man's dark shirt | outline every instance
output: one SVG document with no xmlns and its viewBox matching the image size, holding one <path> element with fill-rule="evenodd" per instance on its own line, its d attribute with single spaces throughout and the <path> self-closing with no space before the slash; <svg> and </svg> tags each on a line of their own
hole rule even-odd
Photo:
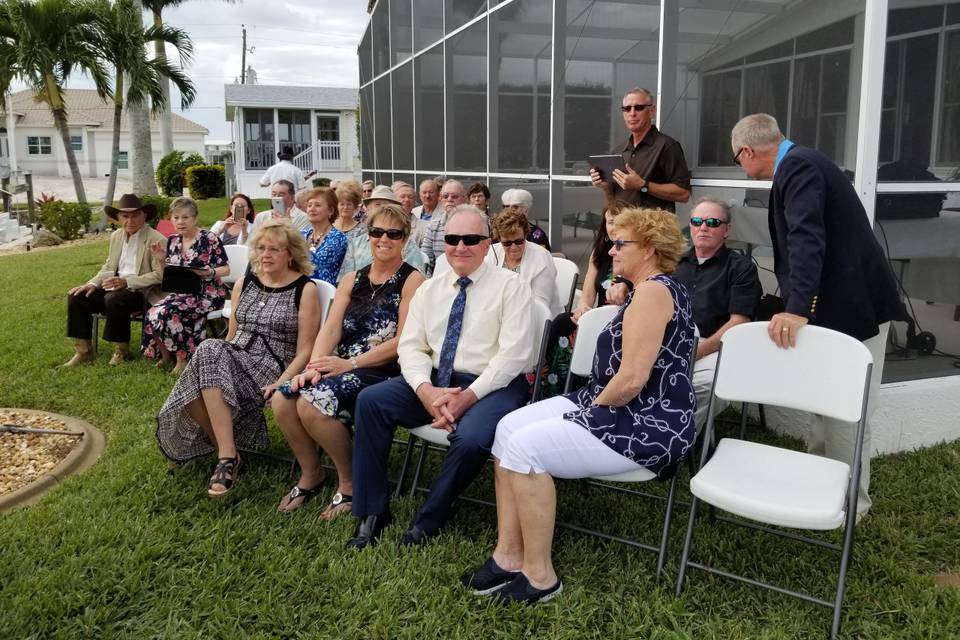
<svg viewBox="0 0 960 640">
<path fill-rule="evenodd" d="M 723 246 L 710 258 L 700 265 L 694 249 L 690 249 L 681 259 L 673 275 L 686 288 L 691 301 L 693 317 L 703 339 L 711 336 L 727 322 L 732 314 L 738 314 L 753 318 L 762 294 L 762 289 L 759 279 L 757 269 L 752 260 L 741 254 Z"/>
<path fill-rule="evenodd" d="M 632 134 L 625 142 L 612 150 L 610 154 L 621 154 L 625 163 L 647 181 L 662 184 L 671 183 L 689 191 L 691 176 L 680 143 L 659 131 L 652 125 L 648 132 L 635 148 L 632 143 Z M 675 211 L 675 202 L 658 198 L 651 193 L 644 193 L 638 190 L 622 190 L 614 183 L 613 197 L 640 206 Z"/>
</svg>

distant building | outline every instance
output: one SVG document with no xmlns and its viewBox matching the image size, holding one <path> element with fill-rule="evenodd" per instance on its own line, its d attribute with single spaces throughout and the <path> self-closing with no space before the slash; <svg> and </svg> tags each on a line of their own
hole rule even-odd
<svg viewBox="0 0 960 640">
<path fill-rule="evenodd" d="M 225 96 L 226 120 L 232 124 L 236 181 L 238 190 L 259 197 L 267 192 L 258 182 L 266 169 L 277 161 L 277 154 L 287 146 L 293 150 L 295 164 L 308 174 L 334 179 L 357 178 L 360 172 L 359 144 L 357 138 L 358 90 L 345 88 L 226 84 L 224 88 Z"/>
<path fill-rule="evenodd" d="M 61 138 L 54 125 L 51 111 L 47 105 L 34 100 L 32 91 L 24 90 L 7 96 L 7 111 L 0 110 L 0 158 L 5 158 L 12 170 L 31 171 L 36 175 L 69 177 L 71 175 Z M 81 173 L 84 177 L 104 177 L 110 173 L 114 107 L 111 102 L 102 98 L 93 90 L 66 89 L 64 93 L 71 141 Z M 204 154 L 204 140 L 208 130 L 201 125 L 174 113 L 173 118 L 174 149 Z M 120 149 L 118 176 L 130 176 L 129 157 L 131 145 L 125 110 L 121 120 Z M 158 119 L 152 119 L 151 124 L 154 166 L 162 157 Z"/>
</svg>

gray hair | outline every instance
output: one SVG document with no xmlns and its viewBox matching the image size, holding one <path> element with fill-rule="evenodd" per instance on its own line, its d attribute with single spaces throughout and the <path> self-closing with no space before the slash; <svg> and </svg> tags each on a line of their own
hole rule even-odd
<svg viewBox="0 0 960 640">
<path fill-rule="evenodd" d="M 475 215 L 480 219 L 489 234 L 489 223 L 486 215 L 477 207 L 471 204 L 462 204 L 455 207 L 449 215 L 446 221 L 447 225 L 456 215 L 467 215 L 471 214 Z"/>
<path fill-rule="evenodd" d="M 508 189 L 501 195 L 501 201 L 504 206 L 516 205 L 527 209 L 531 209 L 533 205 L 533 196 L 529 191 L 521 189 Z"/>
<path fill-rule="evenodd" d="M 699 198 L 696 202 L 694 208 L 691 210 L 691 214 L 700 204 L 707 203 L 711 203 L 721 207 L 726 217 L 726 221 L 728 224 L 732 223 L 732 206 L 727 202 L 710 195 L 706 195 Z"/>
<path fill-rule="evenodd" d="M 292 197 L 295 193 L 295 186 L 290 180 L 281 179 L 274 182 L 271 186 L 282 185 Z"/>
<path fill-rule="evenodd" d="M 632 94 L 644 94 L 651 103 L 655 103 L 655 99 L 653 93 L 649 90 L 645 88 L 639 87 L 635 87 L 630 89 L 623 94 L 623 99 Z"/>
<path fill-rule="evenodd" d="M 189 197 L 183 196 L 175 199 L 170 203 L 169 212 L 171 214 L 175 211 L 185 209 L 189 212 L 192 217 L 196 218 L 198 215 L 198 206 L 195 200 Z"/>
<path fill-rule="evenodd" d="M 460 187 L 461 193 L 465 193 L 465 188 L 462 183 L 458 180 L 453 179 L 449 179 L 444 181 L 442 185 L 437 189 L 440 191 L 448 185 L 456 185 Z"/>
<path fill-rule="evenodd" d="M 778 145 L 784 138 L 774 117 L 765 113 L 757 113 L 743 117 L 733 128 L 731 132 L 731 145 L 734 152 L 746 146 L 762 149 Z"/>
</svg>

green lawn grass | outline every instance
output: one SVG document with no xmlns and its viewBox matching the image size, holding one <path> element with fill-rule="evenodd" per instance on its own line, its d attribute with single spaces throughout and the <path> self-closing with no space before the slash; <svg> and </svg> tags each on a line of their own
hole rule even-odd
<svg viewBox="0 0 960 640">
<path fill-rule="evenodd" d="M 830 613 L 825 609 L 694 572 L 681 599 L 672 596 L 686 510 L 679 506 L 666 575 L 659 585 L 654 579 L 654 555 L 562 530 L 556 536 L 555 561 L 566 588 L 558 600 L 530 610 L 493 608 L 459 588 L 457 575 L 483 560 L 495 541 L 495 514 L 492 508 L 464 504 L 449 530 L 427 549 L 401 552 L 394 545 L 422 498 L 404 498 L 393 504 L 397 523 L 378 547 L 357 554 L 342 549 L 354 525 L 348 517 L 329 524 L 316 520 L 326 495 L 289 517 L 276 514 L 276 504 L 295 479 L 288 465 L 248 455 L 236 494 L 223 503 L 208 500 L 204 488 L 213 463 L 207 458 L 170 472 L 154 440 L 155 415 L 174 382 L 141 358 L 117 369 L 105 367 L 110 351 L 103 348 L 95 365 L 65 372 L 54 368 L 71 353 L 64 331 L 66 289 L 87 279 L 105 258 L 106 243 L 90 244 L 0 257 L 0 405 L 43 409 L 79 416 L 105 431 L 108 448 L 92 470 L 66 481 L 36 504 L 0 517 L 0 638 L 327 638 L 816 638 L 826 637 Z M 879 459 L 873 463 L 874 510 L 858 531 L 845 608 L 843 634 L 847 638 L 957 638 L 960 619 L 959 590 L 934 586 L 931 574 L 960 568 L 960 442 Z M 727 525 L 703 523 L 696 544 L 698 556 L 830 597 L 835 571 L 833 558 L 782 540 L 763 537 Z M 560 518 L 651 539 L 662 512 L 658 503 L 564 482 L 559 488 Z M 201 203 L 204 224 L 220 217 L 226 206 L 223 199 Z M 470 489 L 473 496 L 492 498 L 490 470 Z M 271 450 L 286 454 L 282 439 L 272 427 Z"/>
</svg>

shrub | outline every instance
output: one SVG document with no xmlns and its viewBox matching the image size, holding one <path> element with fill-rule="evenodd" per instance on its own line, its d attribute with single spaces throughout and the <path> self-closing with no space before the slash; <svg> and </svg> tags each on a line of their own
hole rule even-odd
<svg viewBox="0 0 960 640">
<path fill-rule="evenodd" d="M 186 181 L 191 197 L 198 200 L 210 198 L 225 197 L 225 174 L 223 165 L 198 165 L 186 168 Z"/>
<path fill-rule="evenodd" d="M 312 179 L 312 185 L 314 188 L 325 187 L 329 187 L 331 180 L 330 178 L 321 177 L 317 177 Z"/>
<path fill-rule="evenodd" d="M 41 209 L 40 218 L 43 227 L 59 236 L 66 241 L 80 237 L 91 220 L 91 209 L 87 204 L 71 203 L 55 200 L 44 203 Z"/>
<path fill-rule="evenodd" d="M 145 205 L 152 204 L 156 207 L 156 215 L 150 224 L 155 227 L 158 220 L 164 218 L 168 212 L 170 205 L 173 201 L 173 198 L 165 196 L 155 195 L 140 195 L 141 202 Z"/>
<path fill-rule="evenodd" d="M 197 152 L 186 155 L 181 151 L 173 151 L 163 157 L 157 167 L 156 174 L 157 182 L 163 194 L 170 196 L 177 197 L 182 195 L 186 169 L 191 166 L 204 165 L 204 160 Z"/>
</svg>

